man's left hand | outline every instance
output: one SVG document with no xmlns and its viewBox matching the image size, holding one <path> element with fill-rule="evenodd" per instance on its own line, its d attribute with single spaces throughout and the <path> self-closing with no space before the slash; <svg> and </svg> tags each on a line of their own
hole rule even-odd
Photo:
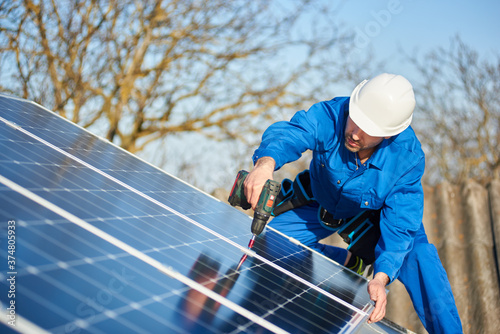
<svg viewBox="0 0 500 334">
<path fill-rule="evenodd" d="M 368 284 L 367 288 L 371 300 L 375 301 L 375 307 L 367 323 L 374 323 L 379 321 L 383 319 L 385 315 L 386 311 L 387 298 L 385 286 L 389 283 L 389 277 L 385 273 L 379 272 L 374 277 Z"/>
</svg>

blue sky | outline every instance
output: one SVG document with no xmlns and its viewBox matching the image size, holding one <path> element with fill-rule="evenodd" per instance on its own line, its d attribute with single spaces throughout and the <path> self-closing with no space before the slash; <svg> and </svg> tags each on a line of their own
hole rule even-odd
<svg viewBox="0 0 500 334">
<path fill-rule="evenodd" d="M 382 1 L 368 0 L 341 0 L 338 9 L 341 19 L 359 35 L 357 42 L 362 47 L 372 47 L 376 57 L 384 60 L 395 59 L 391 63 L 395 71 L 405 71 L 405 66 L 402 61 L 398 47 L 402 47 L 406 52 L 411 53 L 416 50 L 421 53 L 442 46 L 446 47 L 450 45 L 451 38 L 458 34 L 464 42 L 485 57 L 491 57 L 495 54 L 500 54 L 500 0 L 490 0 L 469 1 L 461 0 L 386 0 Z"/>
<path fill-rule="evenodd" d="M 448 48 L 452 38 L 458 34 L 465 43 L 479 53 L 481 57 L 490 58 L 500 54 L 500 0 L 480 0 L 476 1 L 448 0 L 324 0 L 326 4 L 337 7 L 337 19 L 343 22 L 349 30 L 365 35 L 366 41 L 358 38 L 359 52 L 368 52 L 371 48 L 379 61 L 385 60 L 384 71 L 401 74 L 411 80 L 417 80 L 417 74 L 412 66 L 400 52 L 399 48 L 410 54 L 417 50 L 421 55 L 440 46 Z M 230 151 L 233 146 L 223 146 L 227 143 L 213 143 L 197 137 L 197 145 L 188 151 L 205 167 L 195 166 L 197 173 L 205 172 L 207 166 L 214 165 L 208 176 L 199 178 L 200 186 L 209 191 L 217 187 L 230 187 L 237 169 L 231 158 L 213 159 L 214 155 Z M 349 95 L 353 87 L 349 84 L 337 91 L 338 95 Z M 171 149 L 183 147 L 181 138 L 178 141 L 174 138 L 169 141 Z M 171 162 L 162 167 L 174 174 L 180 171 Z M 250 163 L 250 154 L 245 161 Z M 209 152 L 208 156 L 203 152 Z"/>
</svg>

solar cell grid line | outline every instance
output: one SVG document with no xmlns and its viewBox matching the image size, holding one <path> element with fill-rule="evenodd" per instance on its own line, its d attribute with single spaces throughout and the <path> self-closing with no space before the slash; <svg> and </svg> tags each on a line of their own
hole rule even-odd
<svg viewBox="0 0 500 334">
<path fill-rule="evenodd" d="M 62 262 L 58 262 L 54 257 L 53 262 L 58 266 L 64 268 L 64 269 L 101 289 L 107 288 L 99 282 L 84 273 L 72 269 L 72 266 Z M 58 244 L 62 251 L 72 252 L 72 249 L 47 235 L 42 235 L 44 239 Z M 43 271 L 38 268 L 29 268 L 28 266 L 27 271 L 31 271 L 36 270 L 37 276 L 48 282 L 52 279 L 49 276 L 44 274 Z M 150 312 L 146 314 L 167 328 L 171 325 L 160 317 Z M 115 297 L 118 299 L 124 299 L 123 302 L 129 305 L 125 308 L 124 312 L 134 307 L 130 305 L 137 304 L 130 300 L 126 300 L 119 294 Z M 32 250 L 42 254 L 45 258 L 49 259 L 52 257 L 48 254 L 43 254 L 45 253 L 43 249 L 32 249 Z M 145 295 L 149 292 L 137 284 L 134 288 Z M 95 267 L 100 269 L 104 272 L 108 271 L 104 266 L 99 266 L 96 262 Z M 135 325 L 125 320 L 123 321 L 127 322 L 127 326 L 133 329 Z M 29 244 L 23 246 L 31 249 L 33 246 Z M 119 312 L 115 310 L 107 312 L 113 312 L 116 316 Z M 85 300 L 85 296 L 78 296 L 83 301 Z M 68 291 L 68 295 L 73 292 Z M 23 264 L 21 260 L 19 264 Z M 137 331 L 141 331 L 138 327 Z M 109 271 L 109 275 L 112 275 Z M 23 277 L 20 274 L 19 277 Z"/>
<path fill-rule="evenodd" d="M 44 144 L 62 154 L 63 154 L 88 168 L 117 183 L 130 191 L 134 192 L 150 201 L 167 210 L 179 216 L 201 228 L 211 232 L 216 236 L 232 244 L 237 247 L 241 248 L 242 251 L 247 251 L 244 247 L 233 242 L 222 235 L 205 227 L 205 226 L 173 209 L 143 193 L 121 181 L 74 156 L 66 152 L 45 140 L 31 133 L 1 117 L 0 116 L 0 121 L 11 123 L 11 126 L 38 141 Z M 356 312 L 364 313 L 364 312 L 354 307 L 333 295 L 320 289 L 306 281 L 301 281 L 307 285 L 308 284 L 312 287 L 329 296 L 333 299 Z M 299 276 L 294 275 L 295 279 L 301 280 Z M 258 257 L 255 253 L 250 252 L 251 255 Z"/>
<path fill-rule="evenodd" d="M 72 249 L 69 248 L 64 245 L 56 240 L 55 240 L 49 236 L 43 235 L 44 239 L 51 241 L 54 243 L 58 243 L 60 248 L 64 251 L 67 252 L 72 252 Z M 70 267 L 73 265 L 71 264 L 65 264 L 66 267 Z M 72 261 L 75 262 L 80 262 L 84 260 L 78 260 L 76 261 Z M 43 252 L 43 250 L 38 250 L 41 252 Z M 44 270 L 40 270 L 38 271 L 42 271 Z M 55 264 L 54 266 L 56 266 Z"/>
<path fill-rule="evenodd" d="M 115 310 L 112 312 L 120 314 L 119 313 L 121 312 L 118 312 Z M 97 320 L 97 315 L 96 317 L 96 322 Z M 108 312 L 110 312 L 109 310 Z M 156 299 L 156 298 L 155 297 L 155 299 Z M 57 330 L 56 331 L 57 333 Z"/>
<path fill-rule="evenodd" d="M 92 225 L 49 202 L 0 175 L 0 183 L 29 198 L 38 204 L 43 206 L 74 223 L 89 232 L 103 239 L 133 256 L 146 263 L 163 273 L 198 291 L 250 319 L 254 322 L 270 330 L 275 333 L 287 333 L 280 328 L 260 317 L 259 317 L 216 293 L 202 285 L 178 273 L 175 269 L 168 267 L 108 234 L 96 228 Z"/>
<path fill-rule="evenodd" d="M 146 219 L 146 218 L 151 220 L 150 225 L 154 226 L 156 223 L 160 224 L 164 224 L 165 222 L 161 222 L 162 218 L 167 217 L 170 219 L 185 220 L 184 217 L 191 217 L 196 218 L 197 222 L 204 223 L 205 218 L 208 223 L 212 224 L 211 227 L 213 227 L 213 218 L 221 212 L 228 213 L 228 215 L 234 214 L 222 206 L 218 204 L 217 208 L 210 212 L 204 212 L 200 209 L 204 204 L 197 206 L 197 211 L 193 210 L 184 212 L 178 211 L 182 215 L 170 214 L 161 214 L 160 212 L 153 214 L 146 215 L 137 212 L 136 208 L 132 208 L 128 214 L 129 214 L 128 218 L 130 217 L 139 219 L 142 221 Z M 192 190 L 178 189 L 177 184 L 171 184 L 169 180 L 169 186 L 172 185 L 168 191 L 164 191 L 164 186 L 156 188 L 153 186 L 160 184 L 159 182 L 154 182 L 150 185 L 153 190 L 149 191 L 144 188 L 142 192 L 152 196 L 162 196 L 171 192 L 175 192 L 182 195 L 195 195 Z M 127 166 L 131 164 L 126 162 L 128 162 L 129 156 L 125 154 L 121 155 L 121 151 L 114 149 L 113 155 L 123 160 L 125 165 L 121 166 L 117 169 L 110 165 L 108 169 L 105 169 L 111 173 L 119 173 L 117 175 L 121 175 L 120 173 L 124 173 L 123 175 L 129 176 L 133 174 L 137 174 L 140 172 L 131 170 L 127 170 Z M 113 219 L 109 217 L 111 212 L 104 210 L 102 215 L 97 218 L 86 217 L 86 221 L 91 222 L 96 225 L 103 223 L 109 223 L 109 228 L 114 228 Z M 296 256 L 300 256 L 301 252 L 293 253 L 287 257 L 283 255 L 281 258 L 275 259 L 265 258 L 271 263 L 275 263 L 284 262 L 289 259 L 293 261 Z M 238 232 L 238 236 L 224 235 L 223 241 L 232 239 L 235 242 L 242 238 L 246 240 L 249 233 L 247 225 L 245 228 L 245 235 L 241 235 L 241 231 Z M 158 255 L 156 253 L 160 252 L 160 250 L 171 248 L 172 247 L 164 247 L 158 248 L 159 245 L 155 244 L 154 247 L 148 249 L 144 248 L 140 248 L 142 252 L 147 254 Z M 50 169 L 58 166 L 52 165 L 48 162 L 43 163 L 36 166 L 41 166 L 38 171 L 42 173 L 37 175 L 43 178 L 44 173 L 48 173 L 43 167 Z M 258 262 L 258 256 L 256 261 L 252 266 L 242 268 L 246 271 L 249 272 L 256 268 L 264 268 L 267 264 L 261 261 L 259 264 L 255 264 Z M 337 273 L 337 274 L 329 276 L 322 274 L 325 279 L 314 277 L 316 280 L 315 284 L 323 284 L 323 282 L 327 282 L 332 277 L 336 275 L 341 275 L 341 272 Z M 153 168 L 149 168 L 150 171 L 147 172 L 148 176 L 159 177 L 165 175 Z M 188 245 L 207 243 L 208 240 L 215 240 L 219 238 L 212 235 L 211 239 L 205 237 L 206 240 L 199 240 Z M 121 235 L 124 238 L 133 238 L 132 230 L 127 230 Z M 128 224 L 130 221 L 124 214 L 122 217 L 116 217 L 116 221 L 123 221 Z M 75 186 L 73 183 L 72 187 L 62 189 L 63 192 L 66 191 L 78 192 L 78 189 L 73 186 Z M 153 234 L 148 235 L 151 239 L 151 240 L 155 239 L 155 242 L 160 242 L 162 239 Z M 117 191 L 114 189 L 109 193 L 115 193 L 113 196 L 123 195 L 123 192 Z M 294 298 L 299 298 L 299 296 L 309 293 L 307 290 L 302 290 L 302 292 Z M 79 150 L 84 150 L 87 155 L 94 150 L 83 148 Z M 205 201 L 214 201 L 207 196 L 203 196 L 202 199 Z M 55 188 L 51 189 L 37 189 L 43 192 L 43 191 L 47 190 L 55 193 Z M 70 164 L 65 167 L 75 170 L 76 166 Z M 106 148 L 100 151 L 109 153 L 113 150 Z M 97 192 L 99 189 L 84 189 L 91 192 Z M 106 197 L 105 202 L 110 203 L 109 199 L 113 199 L 115 197 Z M 67 261 L 69 262 L 61 262 L 66 266 L 75 262 Z M 29 143 L 34 146 L 39 147 L 36 142 Z M 96 142 L 100 144 L 107 144 L 107 143 L 100 141 Z M 133 199 L 133 194 L 127 195 L 129 198 Z M 114 257 L 120 257 L 120 254 L 113 254 Z M 74 149 L 72 153 L 77 153 L 80 151 Z M 111 183 L 107 182 L 105 186 L 110 186 Z M 278 271 L 278 274 L 283 274 L 283 271 Z M 171 191 L 169 190 L 175 187 L 175 191 Z M 14 128 L 18 128 L 14 125 L 10 124 Z M 8 143 L 16 143 L 15 141 L 11 141 Z M 361 307 L 366 304 L 361 303 L 360 306 Z M 29 223 L 36 223 L 36 221 L 32 221 Z M 157 229 L 158 232 L 161 232 L 161 229 Z M 318 259 L 313 258 L 317 263 Z M 218 232 L 223 232 L 223 228 Z M 207 231 L 213 232 L 209 228 Z M 137 240 L 130 240 L 134 242 L 137 242 Z M 239 218 L 241 222 L 241 213 Z M 94 162 L 99 163 L 96 159 Z M 113 231 L 114 234 L 119 232 Z M 81 179 L 77 182 L 81 183 Z M 65 186 L 67 187 L 70 185 L 66 184 Z M 271 233 L 268 237 L 272 237 Z M 145 187 L 148 188 L 149 184 Z M 82 147 L 86 147 L 83 144 Z M 39 157 L 43 159 L 43 156 Z M 137 183 L 133 184 L 141 185 Z M 64 197 L 64 194 L 60 195 Z M 208 221 L 212 219 L 212 222 Z M 312 289 L 306 286 L 306 288 Z M 316 291 L 312 293 L 318 293 Z M 199 199 L 197 197 L 196 201 Z M 162 182 L 165 180 L 161 180 Z M 291 265 L 290 263 L 287 265 Z M 364 311 L 365 313 L 368 311 Z M 1 159 L 1 153 L 0 156 Z M 195 211 L 195 213 L 192 212 Z M 339 278 L 342 279 L 342 277 Z"/>
</svg>

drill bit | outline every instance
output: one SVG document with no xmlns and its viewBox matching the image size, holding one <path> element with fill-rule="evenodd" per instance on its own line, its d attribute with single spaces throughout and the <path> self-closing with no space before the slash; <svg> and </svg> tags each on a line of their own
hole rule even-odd
<svg viewBox="0 0 500 334">
<path fill-rule="evenodd" d="M 241 258 L 237 267 L 236 266 L 236 271 L 239 271 L 240 268 L 243 263 L 246 259 L 248 255 L 246 252 Z M 256 236 L 257 235 L 253 234 L 248 245 L 248 249 L 252 249 L 255 242 Z"/>
<path fill-rule="evenodd" d="M 255 242 L 256 236 L 258 235 L 254 234 L 253 234 L 251 239 L 250 240 L 249 245 L 248 243 L 248 248 L 251 249 L 252 249 Z"/>
</svg>

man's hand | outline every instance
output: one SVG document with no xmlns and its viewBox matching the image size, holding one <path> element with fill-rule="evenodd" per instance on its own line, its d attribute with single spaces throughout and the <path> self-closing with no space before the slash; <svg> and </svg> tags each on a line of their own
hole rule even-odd
<svg viewBox="0 0 500 334">
<path fill-rule="evenodd" d="M 248 175 L 245 180 L 244 185 L 244 192 L 248 202 L 252 207 L 255 210 L 257 204 L 264 185 L 268 179 L 272 179 L 275 166 L 275 162 L 273 158 L 269 157 L 261 157 L 256 163 L 252 171 Z"/>
<path fill-rule="evenodd" d="M 368 284 L 367 289 L 371 300 L 375 301 L 375 307 L 367 323 L 374 323 L 379 321 L 383 319 L 385 315 L 386 311 L 386 306 L 387 302 L 385 286 L 389 283 L 389 276 L 382 272 L 378 272 L 374 277 Z"/>
</svg>

